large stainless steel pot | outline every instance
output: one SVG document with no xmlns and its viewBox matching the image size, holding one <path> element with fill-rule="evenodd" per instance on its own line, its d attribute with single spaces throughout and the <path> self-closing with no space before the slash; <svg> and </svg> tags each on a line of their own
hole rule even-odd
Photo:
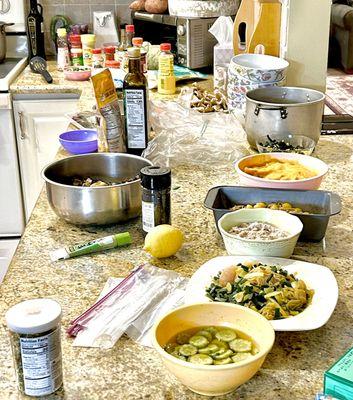
<svg viewBox="0 0 353 400">
<path fill-rule="evenodd" d="M 97 179 L 112 181 L 118 181 L 134 177 L 139 174 L 141 168 L 153 164 L 148 160 L 138 156 L 116 153 L 94 153 L 74 156 L 52 163 L 43 169 L 42 175 L 46 183 L 47 196 L 50 206 L 57 215 L 67 221 L 74 224 L 85 225 L 93 224 L 102 225 L 121 222 L 139 216 L 141 212 L 141 185 L 139 179 L 115 186 L 89 187 L 78 187 L 67 184 L 74 177 L 89 177 Z"/>
<path fill-rule="evenodd" d="M 6 36 L 5 27 L 8 26 L 14 25 L 14 23 L 7 23 L 0 21 L 0 63 L 1 63 L 5 60 L 6 56 Z"/>
<path fill-rule="evenodd" d="M 294 135 L 303 135 L 311 138 L 317 143 L 319 139 L 321 131 L 321 124 L 324 107 L 324 94 L 318 91 L 306 88 L 292 87 L 272 87 L 249 91 L 246 95 L 246 112 L 245 129 L 248 141 L 251 146 L 256 148 L 256 138 L 269 134 L 275 138 L 277 134 L 283 134 L 290 133 Z"/>
</svg>

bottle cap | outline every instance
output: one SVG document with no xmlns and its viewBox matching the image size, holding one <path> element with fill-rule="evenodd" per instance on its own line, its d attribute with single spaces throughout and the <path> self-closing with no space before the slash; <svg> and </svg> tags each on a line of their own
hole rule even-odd
<svg viewBox="0 0 353 400">
<path fill-rule="evenodd" d="M 109 54 L 114 54 L 115 52 L 115 47 L 113 46 L 107 46 L 109 47 L 104 47 L 104 53 Z"/>
<path fill-rule="evenodd" d="M 96 49 L 92 49 L 92 54 L 101 54 L 102 53 L 102 49 L 100 48 L 94 48 Z"/>
<path fill-rule="evenodd" d="M 131 244 L 132 242 L 131 236 L 129 232 L 122 232 L 124 233 L 115 234 L 114 237 L 116 239 L 118 246 L 122 246 Z"/>
<path fill-rule="evenodd" d="M 61 317 L 61 308 L 58 302 L 51 299 L 32 299 L 17 304 L 9 309 L 6 314 L 5 317 L 8 328 L 13 332 L 21 334 L 32 334 L 43 333 L 56 327 L 60 323 Z"/>
<path fill-rule="evenodd" d="M 169 43 L 164 43 L 160 44 L 160 50 L 163 51 L 170 51 L 171 49 L 171 44 Z"/>
<path fill-rule="evenodd" d="M 127 49 L 128 53 L 128 56 L 131 58 L 139 58 L 141 54 L 140 48 L 138 47 L 131 47 Z"/>
<path fill-rule="evenodd" d="M 140 173 L 141 183 L 144 188 L 151 190 L 161 190 L 170 188 L 171 184 L 171 172 L 170 168 L 166 167 L 156 166 L 148 166 L 141 169 Z"/>
<path fill-rule="evenodd" d="M 135 46 L 142 46 L 143 42 L 143 38 L 141 37 L 136 37 L 132 38 L 132 44 Z"/>
<path fill-rule="evenodd" d="M 95 34 L 81 34 L 81 42 L 84 44 L 89 44 L 91 45 L 95 43 L 95 38 L 96 38 Z"/>
<path fill-rule="evenodd" d="M 67 32 L 65 28 L 58 28 L 57 30 L 57 34 L 59 37 L 63 37 L 67 36 Z"/>
<path fill-rule="evenodd" d="M 105 67 L 110 68 L 119 68 L 120 66 L 120 62 L 116 60 L 106 60 L 105 63 Z"/>
<path fill-rule="evenodd" d="M 133 33 L 135 32 L 134 25 L 126 25 L 125 27 L 125 31 L 128 32 Z"/>
<path fill-rule="evenodd" d="M 81 35 L 71 34 L 70 33 L 69 40 L 72 43 L 78 44 L 81 44 Z"/>
</svg>

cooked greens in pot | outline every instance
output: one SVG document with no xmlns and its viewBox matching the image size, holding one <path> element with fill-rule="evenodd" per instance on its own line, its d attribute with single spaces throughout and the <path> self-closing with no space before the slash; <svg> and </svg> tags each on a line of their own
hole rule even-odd
<svg viewBox="0 0 353 400">
<path fill-rule="evenodd" d="M 258 312 L 269 320 L 273 320 L 282 319 L 297 315 L 305 309 L 311 302 L 314 292 L 313 290 L 308 289 L 304 281 L 296 279 L 294 275 L 289 273 L 277 266 L 250 262 L 252 263 L 242 263 L 226 268 L 213 278 L 211 285 L 206 290 L 206 294 L 212 301 L 233 303 L 248 307 Z"/>
</svg>

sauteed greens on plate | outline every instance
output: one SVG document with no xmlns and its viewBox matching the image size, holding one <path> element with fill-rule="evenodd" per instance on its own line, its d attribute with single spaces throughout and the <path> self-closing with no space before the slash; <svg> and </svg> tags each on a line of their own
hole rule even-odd
<svg viewBox="0 0 353 400">
<path fill-rule="evenodd" d="M 281 319 L 296 315 L 303 311 L 310 303 L 314 294 L 313 290 L 308 289 L 304 281 L 296 279 L 294 275 L 275 265 L 268 265 L 257 262 L 245 262 L 226 268 L 213 278 L 211 285 L 206 290 L 206 295 L 213 301 L 233 303 L 248 307 L 258 312 L 269 320 Z"/>
</svg>

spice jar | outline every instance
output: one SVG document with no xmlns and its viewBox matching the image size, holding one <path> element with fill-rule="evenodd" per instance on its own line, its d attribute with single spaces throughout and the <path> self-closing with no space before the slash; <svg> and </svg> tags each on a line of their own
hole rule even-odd
<svg viewBox="0 0 353 400">
<path fill-rule="evenodd" d="M 105 60 L 107 61 L 108 60 L 114 60 L 115 48 L 114 46 L 107 46 L 109 47 L 104 47 Z"/>
<path fill-rule="evenodd" d="M 96 39 L 94 34 L 83 34 L 82 36 L 81 34 L 81 39 L 83 55 L 83 64 L 88 67 L 92 66 L 92 51 L 95 45 L 95 41 Z"/>
<path fill-rule="evenodd" d="M 120 62 L 116 60 L 106 60 L 105 65 L 106 68 L 112 68 L 116 69 L 120 68 Z"/>
<path fill-rule="evenodd" d="M 104 56 L 102 53 L 102 49 L 100 48 L 95 48 L 97 49 L 92 49 L 92 67 L 97 69 L 99 68 L 103 68 L 104 66 Z"/>
<path fill-rule="evenodd" d="M 61 309 L 60 305 L 56 301 L 49 299 L 33 299 L 19 303 L 8 310 L 5 317 L 8 328 L 10 332 L 10 338 L 19 389 L 22 393 L 31 396 L 42 396 L 51 394 L 58 390 L 62 385 L 63 381 L 62 376 L 62 359 L 60 333 Z"/>
<path fill-rule="evenodd" d="M 142 227 L 144 232 L 147 233 L 155 226 L 163 224 L 170 224 L 171 220 L 171 203 L 170 199 L 171 179 L 171 171 L 168 167 L 152 166 L 141 168 L 140 174 L 142 189 Z"/>
<path fill-rule="evenodd" d="M 83 64 L 83 54 L 82 49 L 81 36 L 79 35 L 72 34 L 69 36 L 70 48 L 70 54 L 73 67 L 74 66 L 82 66 Z"/>
</svg>

